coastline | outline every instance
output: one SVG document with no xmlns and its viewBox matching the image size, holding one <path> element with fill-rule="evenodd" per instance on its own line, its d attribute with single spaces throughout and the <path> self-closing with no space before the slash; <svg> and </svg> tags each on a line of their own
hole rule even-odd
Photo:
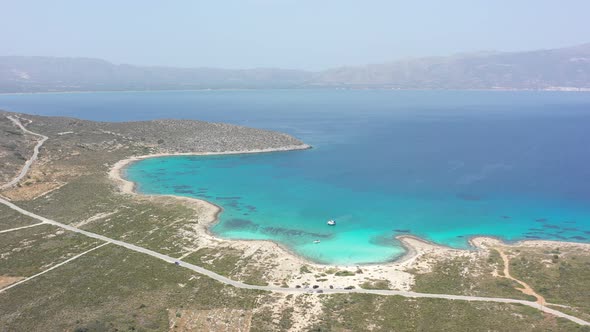
<svg viewBox="0 0 590 332">
<path fill-rule="evenodd" d="M 110 179 L 116 183 L 120 192 L 136 196 L 150 198 L 170 198 L 201 207 L 205 207 L 207 215 L 206 220 L 200 232 L 205 234 L 213 240 L 216 241 L 251 244 L 256 243 L 271 244 L 279 249 L 284 255 L 288 255 L 305 264 L 310 265 L 324 267 L 331 267 L 338 266 L 348 268 L 360 266 L 366 267 L 371 266 L 398 265 L 412 261 L 421 253 L 424 246 L 447 250 L 461 250 L 437 244 L 413 235 L 399 235 L 394 238 L 400 242 L 401 246 L 405 249 L 405 253 L 394 258 L 391 261 L 383 262 L 349 265 L 338 265 L 326 264 L 313 261 L 294 252 L 280 243 L 272 240 L 244 239 L 226 239 L 215 236 L 209 229 L 219 221 L 218 217 L 223 211 L 222 207 L 203 199 L 174 195 L 157 195 L 143 194 L 136 191 L 136 183 L 126 179 L 123 173 L 126 167 L 138 161 L 153 158 L 179 156 L 204 156 L 227 155 L 250 154 L 293 151 L 311 149 L 311 146 L 306 144 L 298 146 L 288 146 L 280 148 L 259 149 L 243 151 L 207 152 L 171 153 L 159 153 L 137 156 L 133 156 L 116 162 L 110 169 L 108 174 Z"/>
<path fill-rule="evenodd" d="M 212 233 L 210 228 L 219 221 L 219 216 L 223 211 L 222 207 L 202 199 L 173 195 L 145 195 L 136 191 L 136 184 L 123 176 L 125 168 L 131 164 L 144 159 L 171 156 L 200 156 L 263 153 L 309 149 L 308 144 L 271 149 L 263 149 L 242 151 L 180 153 L 160 153 L 129 157 L 115 163 L 108 172 L 109 179 L 115 183 L 121 193 L 135 196 L 139 199 L 152 200 L 159 203 L 179 202 L 194 210 L 198 216 L 197 222 L 188 230 L 184 230 L 181 235 L 193 245 L 177 260 L 181 261 L 190 254 L 201 249 L 216 249 L 220 254 L 224 250 L 237 250 L 242 253 L 241 258 L 265 270 L 265 280 L 276 286 L 298 287 L 308 285 L 342 288 L 352 285 L 358 286 L 377 280 L 387 280 L 390 289 L 411 291 L 415 281 L 416 273 L 428 273 L 437 262 L 460 257 L 474 258 L 488 255 L 495 248 L 539 247 L 546 248 L 567 246 L 590 252 L 590 243 L 582 243 L 545 240 L 522 240 L 508 243 L 500 238 L 489 236 L 475 236 L 468 238 L 472 249 L 460 249 L 438 244 L 411 234 L 398 235 L 395 238 L 405 250 L 404 254 L 392 258 L 388 261 L 362 264 L 347 265 L 329 264 L 313 261 L 294 252 L 283 244 L 272 240 L 244 239 L 229 239 L 221 238 Z M 338 276 L 329 271 L 349 271 L 351 276 Z M 306 269 L 311 269 L 314 273 L 301 273 Z M 320 282 L 316 277 L 318 273 L 323 276 Z M 241 280 L 240 275 L 234 275 L 234 279 Z"/>
<path fill-rule="evenodd" d="M 258 149 L 241 151 L 204 152 L 172 153 L 158 153 L 131 157 L 126 159 L 121 160 L 114 164 L 109 171 L 109 178 L 113 179 L 118 184 L 121 191 L 128 194 L 139 194 L 135 192 L 135 183 L 124 178 L 122 172 L 126 167 L 135 162 L 146 159 L 162 157 L 181 156 L 203 156 L 226 155 L 251 154 L 263 153 L 280 152 L 303 150 L 307 150 L 312 148 L 312 146 L 305 144 L 301 145 L 296 145 L 277 148 Z M 177 198 L 181 196 L 173 196 Z M 207 203 L 214 205 L 208 201 Z"/>
<path fill-rule="evenodd" d="M 133 163 L 139 161 L 152 158 L 179 156 L 205 156 L 228 155 L 251 154 L 278 152 L 283 152 L 312 149 L 312 146 L 305 144 L 294 146 L 287 146 L 279 148 L 257 149 L 241 151 L 207 152 L 173 153 L 159 153 L 137 156 L 133 156 L 119 161 L 114 164 L 109 171 L 108 176 L 117 186 L 121 193 L 150 199 L 169 198 L 186 203 L 191 207 L 197 207 L 203 209 L 206 215 L 203 224 L 199 223 L 197 234 L 204 235 L 213 243 L 227 242 L 235 244 L 245 244 L 251 246 L 255 244 L 262 246 L 272 246 L 274 250 L 278 251 L 305 265 L 326 266 L 333 266 L 331 265 L 317 263 L 295 253 L 280 243 L 270 240 L 225 239 L 215 236 L 209 229 L 219 221 L 218 215 L 223 212 L 223 208 L 211 202 L 197 198 L 174 195 L 158 195 L 142 194 L 136 191 L 136 183 L 128 180 L 123 175 L 124 169 Z"/>
<path fill-rule="evenodd" d="M 379 267 L 388 266 L 402 266 L 410 264 L 426 252 L 469 252 L 482 250 L 491 244 L 495 246 L 520 247 L 525 246 L 539 246 L 544 247 L 558 245 L 590 246 L 590 243 L 585 243 L 550 240 L 521 240 L 507 242 L 500 238 L 492 236 L 478 235 L 470 237 L 468 241 L 473 249 L 460 249 L 438 244 L 411 234 L 395 236 L 405 250 L 405 253 L 394 258 L 390 261 L 373 263 L 349 265 L 335 265 L 316 262 L 299 255 L 283 245 L 272 240 L 223 239 L 216 236 L 209 229 L 219 221 L 218 215 L 223 212 L 223 208 L 203 199 L 173 195 L 147 195 L 136 192 L 136 183 L 126 179 L 123 173 L 125 168 L 135 162 L 151 158 L 178 156 L 204 156 L 227 155 L 250 154 L 293 151 L 311 149 L 310 145 L 304 144 L 277 148 L 259 149 L 239 151 L 204 152 L 172 153 L 159 153 L 130 157 L 116 162 L 109 171 L 108 175 L 111 180 L 115 182 L 121 193 L 150 198 L 167 197 L 204 208 L 207 214 L 205 223 L 200 231 L 210 237 L 213 242 L 230 242 L 252 245 L 256 243 L 265 246 L 270 244 L 280 251 L 284 255 L 290 256 L 303 264 L 321 267 L 338 267 L 348 268 L 360 266 L 366 267 L 375 266 Z"/>
</svg>

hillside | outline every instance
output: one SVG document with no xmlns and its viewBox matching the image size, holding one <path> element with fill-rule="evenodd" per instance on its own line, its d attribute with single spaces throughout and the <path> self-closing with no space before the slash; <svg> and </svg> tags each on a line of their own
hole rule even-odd
<svg viewBox="0 0 590 332">
<path fill-rule="evenodd" d="M 404 89 L 493 89 L 497 88 L 514 89 L 545 89 L 555 87 L 567 87 L 590 88 L 590 43 L 580 46 L 568 48 L 514 53 L 481 53 L 442 57 L 435 57 L 397 61 L 385 64 L 370 65 L 363 67 L 350 67 L 328 70 L 320 73 L 315 81 L 322 85 L 337 85 L 399 88 Z"/>
<path fill-rule="evenodd" d="M 205 68 L 147 67 L 128 65 L 119 65 L 96 59 L 79 58 L 32 57 L 10 56 L 0 57 L 0 93 L 24 92 L 80 91 L 205 89 L 234 88 L 295 88 L 320 87 L 423 89 L 590 89 L 590 43 L 568 48 L 522 52 L 487 52 L 440 57 L 430 57 L 402 60 L 388 63 L 337 68 L 314 72 L 295 70 L 266 68 L 238 70 Z"/>
<path fill-rule="evenodd" d="M 8 56 L 0 58 L 0 92 L 39 92 L 62 91 L 99 91 L 122 90 L 167 90 L 190 89 L 223 88 L 248 88 L 293 87 L 301 85 L 308 77 L 308 73 L 293 70 L 269 69 L 229 70 L 224 69 L 198 68 L 145 67 L 122 64 L 116 65 L 103 60 L 86 58 L 30 57 Z"/>
</svg>

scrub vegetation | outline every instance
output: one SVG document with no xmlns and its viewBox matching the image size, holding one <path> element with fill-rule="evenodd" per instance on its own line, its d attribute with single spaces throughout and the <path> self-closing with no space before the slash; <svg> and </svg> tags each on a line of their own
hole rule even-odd
<svg viewBox="0 0 590 332">
<path fill-rule="evenodd" d="M 540 331 L 544 330 L 563 331 L 589 331 L 564 319 L 548 319 L 540 312 L 531 308 L 518 305 L 456 301 L 450 301 L 435 299 L 409 299 L 396 296 L 384 297 L 369 295 L 347 294 L 326 296 L 322 301 L 324 310 L 319 322 L 310 330 L 315 331 L 362 331 L 367 330 L 380 331 L 515 331 L 516 326 L 518 331 Z"/>
<path fill-rule="evenodd" d="M 424 273 L 416 271 L 414 290 L 419 292 L 430 293 L 438 293 L 464 295 L 498 297 L 503 297 L 535 301 L 534 297 L 526 295 L 514 288 L 520 286 L 514 281 L 496 276 L 503 270 L 503 263 L 496 251 L 492 250 L 486 255 L 480 255 L 477 260 L 470 257 L 457 257 L 434 261 L 431 271 Z"/>
<path fill-rule="evenodd" d="M 14 211 L 3 205 L 0 205 L 0 231 L 20 227 L 26 226 L 33 225 L 38 223 L 38 221 Z"/>
<path fill-rule="evenodd" d="M 525 247 L 510 251 L 513 256 L 510 264 L 511 272 L 513 276 L 527 283 L 545 298 L 547 302 L 571 306 L 571 314 L 578 317 L 588 320 L 590 319 L 590 253 L 566 246 L 560 246 L 553 248 Z"/>
</svg>

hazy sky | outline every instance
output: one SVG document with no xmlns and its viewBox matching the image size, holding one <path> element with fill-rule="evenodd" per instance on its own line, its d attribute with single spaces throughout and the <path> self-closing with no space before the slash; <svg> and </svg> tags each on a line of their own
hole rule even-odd
<svg viewBox="0 0 590 332">
<path fill-rule="evenodd" d="M 493 50 L 509 51 L 560 47 L 590 42 L 590 1 L 586 0 L 506 0 L 470 1 L 436 0 L 427 1 L 365 0 L 183 0 L 159 1 L 141 0 L 95 1 L 73 0 L 0 0 L 0 55 L 38 55 L 98 57 L 118 63 L 196 67 L 205 66 L 233 68 L 256 67 L 276 67 L 318 69 L 337 66 L 384 62 L 409 56 L 446 55 L 464 51 Z"/>
</svg>

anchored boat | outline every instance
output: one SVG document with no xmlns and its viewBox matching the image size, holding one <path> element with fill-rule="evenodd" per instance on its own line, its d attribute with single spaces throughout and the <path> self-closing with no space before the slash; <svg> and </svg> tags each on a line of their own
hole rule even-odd
<svg viewBox="0 0 590 332">
<path fill-rule="evenodd" d="M 327 223 L 327 225 L 334 226 L 336 225 L 336 221 L 334 220 L 328 220 Z"/>
</svg>

